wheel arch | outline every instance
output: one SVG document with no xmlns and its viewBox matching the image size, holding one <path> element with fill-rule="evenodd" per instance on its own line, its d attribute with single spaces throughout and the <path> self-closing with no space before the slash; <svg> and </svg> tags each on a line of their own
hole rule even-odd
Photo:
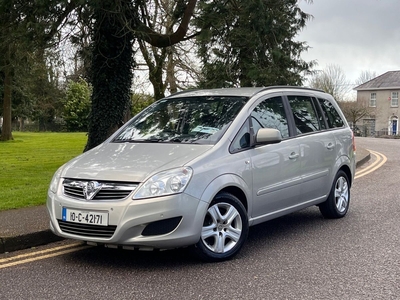
<svg viewBox="0 0 400 300">
<path fill-rule="evenodd" d="M 350 168 L 346 165 L 344 165 L 338 170 L 341 170 L 345 172 L 348 178 L 350 183 L 350 187 L 351 187 L 353 179 Z"/>
<path fill-rule="evenodd" d="M 341 169 L 347 176 L 349 181 L 350 187 L 351 187 L 354 180 L 355 164 L 355 161 L 354 163 L 354 167 L 352 170 L 352 160 L 347 156 L 341 156 L 336 162 L 336 168 L 337 170 L 335 174 L 332 175 L 336 177 L 337 171 L 338 173 Z"/>
<path fill-rule="evenodd" d="M 243 205 L 248 213 L 248 200 L 245 193 L 244 194 L 243 190 L 236 186 L 229 186 L 224 188 L 217 193 L 217 195 L 220 193 L 225 192 L 229 193 L 237 197 Z"/>
<path fill-rule="evenodd" d="M 231 194 L 238 198 L 245 208 L 248 214 L 251 208 L 252 207 L 248 207 L 252 204 L 247 200 L 249 199 L 251 190 L 250 189 L 242 178 L 237 176 L 233 174 L 223 174 L 212 181 L 207 187 L 204 191 L 201 197 L 201 200 L 210 203 L 215 197 L 217 195 L 223 192 L 226 192 Z"/>
</svg>

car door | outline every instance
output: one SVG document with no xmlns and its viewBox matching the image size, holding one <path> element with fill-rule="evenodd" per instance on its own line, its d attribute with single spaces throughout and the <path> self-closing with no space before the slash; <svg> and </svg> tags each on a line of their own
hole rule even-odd
<svg viewBox="0 0 400 300">
<path fill-rule="evenodd" d="M 319 106 L 315 98 L 311 95 L 289 94 L 287 96 L 293 116 L 294 122 L 296 129 L 297 140 L 300 148 L 300 158 L 302 178 L 302 182 L 300 191 L 301 197 L 305 202 L 325 199 L 330 189 L 332 173 L 336 158 L 336 145 L 335 138 L 332 132 L 328 131 L 327 124 L 321 113 Z"/>
<path fill-rule="evenodd" d="M 335 142 L 334 157 L 335 163 L 342 156 L 346 156 L 353 152 L 354 150 L 352 141 L 353 137 L 352 133 L 345 129 L 346 125 L 344 120 L 334 106 L 331 101 L 334 101 L 334 99 L 329 100 L 322 97 L 318 97 L 318 102 L 321 112 L 324 117 L 328 129 Z M 329 193 L 332 184 L 338 170 L 332 165 L 331 179 L 326 187 L 326 192 L 324 193 Z"/>
<path fill-rule="evenodd" d="M 257 146 L 248 151 L 251 163 L 251 167 L 253 178 L 253 205 L 252 218 L 256 221 L 265 220 L 284 213 L 286 209 L 299 201 L 301 177 L 300 166 L 300 148 L 296 139 L 292 139 L 291 136 L 287 118 L 287 107 L 284 105 L 282 97 L 276 96 L 265 99 L 258 104 L 251 113 L 250 119 L 252 126 L 252 133 L 256 135 L 258 128 L 274 128 L 280 131 L 283 139 L 280 143 Z"/>
</svg>

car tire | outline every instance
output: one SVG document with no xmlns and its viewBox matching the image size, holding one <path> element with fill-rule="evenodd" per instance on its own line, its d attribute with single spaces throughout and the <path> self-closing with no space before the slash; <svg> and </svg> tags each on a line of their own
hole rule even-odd
<svg viewBox="0 0 400 300">
<path fill-rule="evenodd" d="M 336 175 L 329 195 L 326 201 L 319 205 L 320 211 L 325 218 L 333 219 L 345 217 L 349 208 L 350 200 L 350 185 L 348 177 L 344 171 L 340 170 Z"/>
<path fill-rule="evenodd" d="M 230 259 L 238 253 L 247 239 L 249 227 L 248 219 L 246 210 L 237 197 L 229 193 L 219 193 L 210 204 L 204 220 L 200 239 L 194 248 L 198 257 L 207 262 L 216 262 Z"/>
</svg>

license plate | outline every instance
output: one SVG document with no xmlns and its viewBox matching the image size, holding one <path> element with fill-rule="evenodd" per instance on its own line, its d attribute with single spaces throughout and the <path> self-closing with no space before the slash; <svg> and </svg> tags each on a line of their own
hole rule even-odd
<svg viewBox="0 0 400 300">
<path fill-rule="evenodd" d="M 62 209 L 62 219 L 63 221 L 76 223 L 85 224 L 95 225 L 108 226 L 108 213 L 104 212 L 96 212 L 72 209 L 71 209 L 64 207 Z"/>
</svg>

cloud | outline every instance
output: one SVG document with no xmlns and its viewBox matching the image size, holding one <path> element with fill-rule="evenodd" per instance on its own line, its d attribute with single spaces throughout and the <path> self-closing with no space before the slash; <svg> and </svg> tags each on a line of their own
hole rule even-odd
<svg viewBox="0 0 400 300">
<path fill-rule="evenodd" d="M 400 70 L 400 23 L 399 19 L 400 7 L 400 0 L 314 0 L 312 5 L 300 0 L 299 4 L 302 10 L 314 16 L 312 20 L 308 21 L 306 28 L 299 34 L 298 39 L 306 42 L 312 48 L 302 55 L 306 61 L 315 60 L 319 63 L 316 69 L 322 69 L 328 65 L 333 64 L 339 65 L 345 73 L 348 80 L 354 83 L 362 71 L 375 71 L 377 75 L 394 70 Z"/>
</svg>

